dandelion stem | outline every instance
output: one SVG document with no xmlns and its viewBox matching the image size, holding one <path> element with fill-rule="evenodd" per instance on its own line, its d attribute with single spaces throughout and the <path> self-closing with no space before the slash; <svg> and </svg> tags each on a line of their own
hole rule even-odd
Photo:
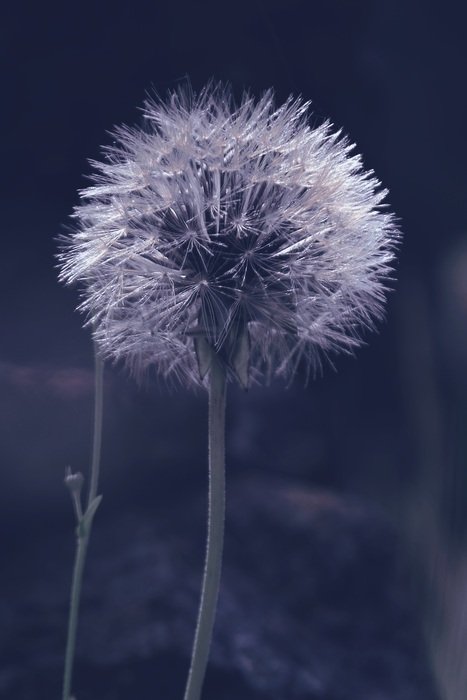
<svg viewBox="0 0 467 700">
<path fill-rule="evenodd" d="M 82 582 L 87 550 L 92 527 L 93 518 L 102 497 L 97 495 L 101 447 L 103 404 L 103 362 L 94 346 L 95 362 L 95 396 L 93 444 L 91 466 L 91 477 L 86 510 L 82 517 L 77 517 L 77 525 L 76 532 L 77 538 L 71 590 L 71 597 L 65 657 L 62 700 L 70 700 L 71 696 L 72 678 L 79 610 Z"/>
<path fill-rule="evenodd" d="M 225 508 L 225 416 L 226 382 L 225 368 L 213 354 L 210 375 L 209 406 L 209 495 L 207 544 L 201 598 L 191 660 L 191 664 L 184 696 L 184 700 L 199 700 L 208 660 L 218 596 L 221 570 L 224 530 Z"/>
</svg>

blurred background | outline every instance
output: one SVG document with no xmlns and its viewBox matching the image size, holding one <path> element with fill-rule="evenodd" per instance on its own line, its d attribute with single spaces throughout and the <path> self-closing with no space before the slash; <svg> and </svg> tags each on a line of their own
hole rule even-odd
<svg viewBox="0 0 467 700">
<path fill-rule="evenodd" d="M 0 389 L 0 559 L 0 697 L 16 700 L 58 697 L 74 543 L 74 515 L 63 482 L 65 465 L 87 473 L 91 446 L 93 402 L 93 346 L 76 309 L 78 294 L 57 284 L 56 237 L 67 229 L 92 159 L 98 158 L 115 124 L 142 124 L 141 106 L 147 94 L 164 94 L 188 78 L 196 91 L 211 77 L 229 82 L 238 97 L 246 87 L 256 94 L 274 86 L 279 104 L 291 93 L 311 100 L 315 124 L 326 118 L 345 130 L 385 186 L 404 235 L 385 321 L 354 357 L 338 356 L 307 386 L 299 375 L 293 385 L 230 391 L 228 411 L 228 509 L 225 566 L 212 658 L 204 698 L 368 700 L 465 699 L 467 691 L 467 254 L 465 38 L 465 10 L 463 2 L 336 0 L 239 0 L 235 2 L 84 2 L 14 3 L 4 10 L 1 31 L 2 79 L 1 207 L 2 211 Z M 207 401 L 202 391 L 169 390 L 155 379 L 140 388 L 118 368 L 106 367 L 101 490 L 105 498 L 96 517 L 85 584 L 76 673 L 77 698 L 181 697 L 194 627 L 204 548 L 207 465 L 206 433 Z"/>
</svg>

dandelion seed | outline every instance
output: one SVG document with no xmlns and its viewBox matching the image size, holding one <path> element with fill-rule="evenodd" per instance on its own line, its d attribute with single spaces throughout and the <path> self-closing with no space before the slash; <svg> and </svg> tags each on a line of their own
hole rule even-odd
<svg viewBox="0 0 467 700">
<path fill-rule="evenodd" d="M 247 94 L 236 107 L 228 90 L 219 85 L 206 87 L 197 97 L 178 89 L 166 102 L 150 101 L 145 104 L 145 128 L 121 128 L 116 131 L 116 144 L 106 149 L 106 162 L 95 164 L 94 184 L 81 192 L 82 204 L 76 208 L 77 231 L 62 239 L 61 280 L 82 285 L 82 305 L 103 355 L 124 362 L 137 374 L 153 367 L 165 376 L 196 384 L 202 381 L 199 364 L 203 343 L 219 357 L 230 375 L 244 382 L 267 380 L 276 374 L 290 377 L 301 360 L 309 368 L 316 367 L 322 356 L 338 350 L 352 350 L 361 343 L 361 330 L 380 319 L 398 232 L 393 217 L 383 203 L 386 193 L 371 172 L 364 172 L 359 155 L 352 155 L 353 146 L 327 122 L 314 129 L 307 124 L 308 104 L 292 98 L 276 108 L 271 90 L 256 102 Z M 244 346 L 242 361 L 247 362 L 247 371 L 239 365 L 239 344 Z"/>
</svg>

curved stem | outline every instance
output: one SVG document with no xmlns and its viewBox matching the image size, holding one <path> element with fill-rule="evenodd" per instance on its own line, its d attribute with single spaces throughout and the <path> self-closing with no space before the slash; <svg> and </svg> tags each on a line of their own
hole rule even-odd
<svg viewBox="0 0 467 700">
<path fill-rule="evenodd" d="M 191 664 L 184 696 L 184 700 L 199 700 L 207 664 L 218 597 L 222 558 L 225 513 L 225 418 L 226 379 L 225 369 L 213 355 L 210 373 L 209 408 L 209 495 L 207 544 L 201 598 L 191 660 Z"/>
<path fill-rule="evenodd" d="M 97 494 L 102 433 L 103 397 L 103 361 L 99 356 L 95 346 L 95 397 L 93 445 L 91 467 L 91 478 L 86 511 L 82 517 L 78 518 L 76 533 L 77 539 L 72 582 L 70 607 L 65 657 L 63 685 L 62 700 L 70 700 L 71 696 L 72 678 L 81 591 L 86 556 L 92 525 L 93 517 L 101 499 Z"/>
</svg>

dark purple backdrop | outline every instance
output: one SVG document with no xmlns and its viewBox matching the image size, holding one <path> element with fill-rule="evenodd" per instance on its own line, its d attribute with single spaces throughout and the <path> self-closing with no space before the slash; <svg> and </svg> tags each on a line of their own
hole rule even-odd
<svg viewBox="0 0 467 700">
<path fill-rule="evenodd" d="M 89 460 L 92 417 L 92 351 L 88 331 L 82 330 L 75 291 L 58 286 L 55 265 L 56 237 L 66 227 L 89 168 L 87 160 L 98 156 L 114 124 L 141 122 L 140 106 L 148 92 L 163 93 L 188 77 L 196 90 L 212 77 L 230 82 L 237 96 L 246 87 L 257 93 L 274 86 L 279 102 L 292 93 L 311 99 L 317 123 L 327 116 L 355 141 L 367 168 L 373 169 L 390 191 L 389 201 L 399 218 L 404 236 L 386 320 L 354 358 L 336 357 L 335 369 L 325 365 L 323 376 L 304 387 L 300 377 L 289 390 L 279 385 L 243 393 L 232 389 L 229 403 L 228 478 L 232 484 L 249 477 L 286 479 L 304 490 L 319 488 L 379 506 L 396 531 L 421 483 L 427 485 L 445 542 L 461 546 L 467 487 L 464 466 L 463 420 L 467 415 L 467 280 L 466 55 L 464 4 L 460 2 L 390 1 L 240 0 L 236 2 L 114 2 L 12 3 L 3 11 L 0 45 L 2 58 L 1 205 L 2 209 L 0 391 L 0 527 L 6 535 L 0 554 L 13 606 L 17 579 L 34 591 L 36 574 L 25 563 L 32 547 L 61 531 L 70 550 L 48 553 L 49 560 L 61 557 L 65 587 L 73 549 L 73 519 L 63 480 L 65 464 L 85 471 Z M 155 381 L 140 389 L 117 368 L 107 368 L 101 506 L 95 530 L 134 512 L 158 513 L 158 509 L 204 493 L 206 482 L 206 396 L 168 390 Z M 270 556 L 279 557 L 294 544 L 293 537 L 280 543 Z M 194 524 L 202 537 L 204 521 Z"/>
</svg>

